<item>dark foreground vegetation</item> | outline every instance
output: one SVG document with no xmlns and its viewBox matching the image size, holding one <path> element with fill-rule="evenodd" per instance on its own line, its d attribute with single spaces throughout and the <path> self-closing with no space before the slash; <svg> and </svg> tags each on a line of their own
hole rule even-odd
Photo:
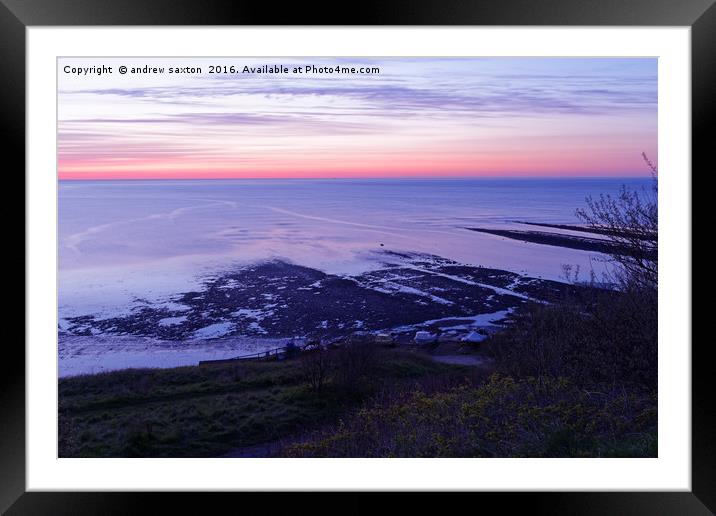
<svg viewBox="0 0 716 516">
<path fill-rule="evenodd" d="M 382 348 L 364 356 L 362 369 L 340 366 L 350 352 L 346 348 L 321 351 L 310 356 L 282 361 L 242 361 L 231 364 L 160 369 L 135 369 L 61 379 L 59 383 L 59 456 L 64 457 L 196 457 L 221 455 L 245 447 L 274 441 L 332 421 L 386 387 L 444 375 L 459 378 L 469 373 L 468 369 L 439 363 L 417 353 Z M 329 360 L 336 363 L 318 384 L 315 374 Z"/>
<path fill-rule="evenodd" d="M 620 196 L 588 200 L 588 209 L 578 213 L 587 226 L 600 231 L 620 250 L 611 254 L 609 274 L 604 279 L 590 275 L 586 287 L 575 269 L 565 268 L 566 278 L 584 286 L 564 291 L 562 298 L 522 306 L 508 327 L 466 350 L 488 359 L 487 366 L 455 366 L 434 361 L 427 350 L 386 348 L 368 338 L 347 340 L 327 350 L 319 345 L 276 362 L 243 362 L 162 370 L 132 370 L 63 379 L 59 383 L 59 456 L 255 456 L 326 457 L 655 457 L 657 453 L 657 214 L 655 197 L 624 190 Z"/>
<path fill-rule="evenodd" d="M 386 391 L 338 423 L 288 444 L 281 449 L 281 455 L 308 457 L 653 457 L 657 455 L 656 336 L 645 334 L 635 328 L 632 317 L 650 317 L 649 314 L 628 312 L 633 299 L 620 295 L 603 293 L 589 305 L 575 301 L 547 306 L 534 305 L 519 315 L 511 327 L 482 344 L 482 351 L 493 359 L 489 373 L 460 377 L 457 373 L 436 378 L 423 378 L 407 386 Z"/>
</svg>

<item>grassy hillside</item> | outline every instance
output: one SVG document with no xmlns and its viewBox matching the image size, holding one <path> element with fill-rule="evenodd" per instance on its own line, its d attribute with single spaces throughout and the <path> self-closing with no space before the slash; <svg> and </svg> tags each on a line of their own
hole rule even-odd
<svg viewBox="0 0 716 516">
<path fill-rule="evenodd" d="M 172 369 L 137 369 L 61 379 L 59 383 L 59 456 L 125 457 L 140 456 L 161 457 L 216 456 L 237 448 L 268 442 L 329 423 L 383 389 L 415 380 L 445 376 L 460 378 L 468 372 L 465 368 L 437 363 L 422 355 L 398 350 L 380 349 L 372 359 L 369 383 L 348 374 L 351 385 L 345 385 L 335 376 L 318 390 L 307 381 L 306 366 L 300 358 L 283 362 L 245 362 L 198 367 L 184 367 Z M 335 364 L 334 371 L 340 370 L 341 350 L 329 351 Z"/>
</svg>

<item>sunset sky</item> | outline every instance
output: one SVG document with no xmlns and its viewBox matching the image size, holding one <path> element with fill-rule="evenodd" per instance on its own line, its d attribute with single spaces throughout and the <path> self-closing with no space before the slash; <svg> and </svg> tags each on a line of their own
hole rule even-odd
<svg viewBox="0 0 716 516">
<path fill-rule="evenodd" d="M 102 179 L 324 177 L 631 176 L 646 174 L 641 152 L 657 160 L 657 59 L 622 58 L 170 58 L 66 58 L 58 61 L 58 173 L 60 179 Z M 210 65 L 258 66 L 262 65 L 379 66 L 380 75 L 238 74 L 234 75 L 207 74 Z M 199 66 L 204 73 L 192 75 L 121 75 L 115 72 L 119 66 Z M 115 68 L 112 74 L 78 76 L 62 72 L 65 66 L 85 67 L 105 64 Z"/>
</svg>

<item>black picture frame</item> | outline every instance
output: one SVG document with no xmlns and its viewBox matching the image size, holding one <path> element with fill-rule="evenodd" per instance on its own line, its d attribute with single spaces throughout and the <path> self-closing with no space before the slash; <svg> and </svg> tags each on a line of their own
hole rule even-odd
<svg viewBox="0 0 716 516">
<path fill-rule="evenodd" d="M 404 2 L 383 0 L 331 6 L 291 2 L 279 7 L 271 3 L 213 0 L 0 0 L 0 107 L 5 164 L 11 156 L 16 167 L 25 167 L 25 28 L 31 26 L 136 25 L 465 25 L 684 26 L 691 27 L 692 61 L 692 167 L 705 173 L 713 144 L 714 115 L 716 103 L 716 0 L 497 0 L 487 1 L 427 0 Z M 250 494 L 91 493 L 25 492 L 25 353 L 18 340 L 6 339 L 0 361 L 0 509 L 10 514 L 130 514 L 154 511 L 155 502 L 162 503 L 162 512 L 204 512 L 224 501 L 235 505 L 237 496 L 253 498 Z M 692 492 L 530 493 L 480 493 L 468 503 L 480 509 L 495 504 L 508 513 L 517 508 L 539 514 L 712 514 L 716 509 L 716 445 L 712 394 L 715 390 L 707 339 L 692 345 Z M 351 502 L 344 507 L 352 512 L 380 502 L 372 495 L 351 495 Z M 327 499 L 309 495 L 298 498 L 300 503 L 325 505 Z M 422 495 L 412 495 L 412 503 L 426 504 Z M 273 493 L 273 504 L 284 498 Z M 669 345 L 691 345 L 686 342 Z"/>
</svg>

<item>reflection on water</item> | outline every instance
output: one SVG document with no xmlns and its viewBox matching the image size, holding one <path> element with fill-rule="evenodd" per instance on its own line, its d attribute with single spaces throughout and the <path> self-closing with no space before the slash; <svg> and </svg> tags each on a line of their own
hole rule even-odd
<svg viewBox="0 0 716 516">
<path fill-rule="evenodd" d="M 546 278 L 559 278 L 562 263 L 578 264 L 589 269 L 592 253 L 508 240 L 496 236 L 467 231 L 465 226 L 510 227 L 517 221 L 577 223 L 573 210 L 584 205 L 585 196 L 617 192 L 623 183 L 634 188 L 646 187 L 649 179 L 551 179 L 403 180 L 254 180 L 60 182 L 59 193 L 59 218 L 60 312 L 79 313 L 89 306 L 113 306 L 115 310 L 133 299 L 157 297 L 189 289 L 204 274 L 234 264 L 276 257 L 335 273 L 355 273 L 372 267 L 376 250 L 411 251 L 434 254 L 465 263 L 494 267 Z"/>
</svg>

